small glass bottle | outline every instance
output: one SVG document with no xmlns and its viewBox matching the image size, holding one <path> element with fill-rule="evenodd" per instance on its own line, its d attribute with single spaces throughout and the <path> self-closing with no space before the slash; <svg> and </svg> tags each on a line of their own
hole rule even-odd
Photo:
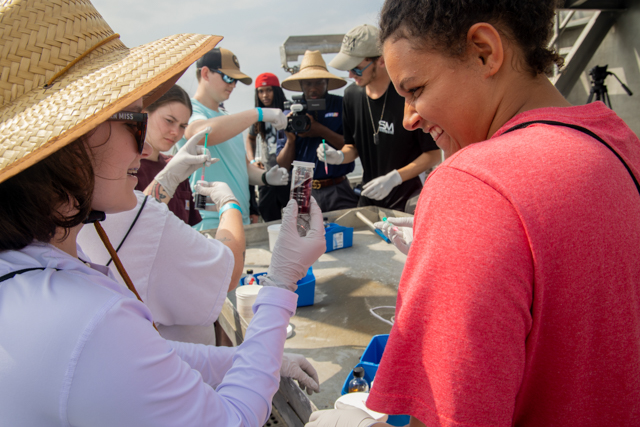
<svg viewBox="0 0 640 427">
<path fill-rule="evenodd" d="M 256 280 L 254 276 L 253 275 L 253 271 L 252 269 L 248 269 L 246 272 L 247 275 L 244 277 L 243 282 L 244 285 L 251 285 L 256 284 Z"/>
<path fill-rule="evenodd" d="M 353 374 L 354 378 L 349 381 L 348 388 L 348 393 L 357 392 L 369 392 L 369 386 L 367 382 L 364 378 L 365 371 L 363 367 L 357 367 L 353 369 Z"/>
</svg>

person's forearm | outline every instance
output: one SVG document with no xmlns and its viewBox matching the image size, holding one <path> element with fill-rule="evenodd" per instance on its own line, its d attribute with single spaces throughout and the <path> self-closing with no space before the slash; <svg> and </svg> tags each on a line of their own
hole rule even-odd
<svg viewBox="0 0 640 427">
<path fill-rule="evenodd" d="M 241 212 L 236 209 L 228 209 L 222 215 L 219 220 L 219 224 L 216 233 L 215 238 L 221 242 L 231 250 L 233 254 L 235 262 L 230 284 L 229 285 L 229 291 L 236 288 L 243 273 L 245 260 L 245 236 L 242 216 Z"/>
<path fill-rule="evenodd" d="M 266 184 L 262 181 L 262 176 L 266 171 L 253 164 L 247 163 L 247 171 L 249 179 L 249 184 L 252 185 L 262 186 Z"/>
<path fill-rule="evenodd" d="M 439 163 L 441 159 L 441 154 L 440 150 L 434 150 L 423 153 L 413 161 L 402 168 L 398 169 L 398 172 L 404 182 L 415 177 Z"/>
<path fill-rule="evenodd" d="M 245 142 L 245 147 L 247 155 L 247 158 L 249 161 L 254 160 L 255 156 L 256 138 L 256 137 L 249 134 L 248 134 L 246 139 Z"/>
<path fill-rule="evenodd" d="M 285 145 L 278 155 L 277 158 L 277 162 L 279 166 L 289 169 L 291 168 L 291 165 L 295 158 L 295 136 L 291 136 L 287 135 L 287 141 Z"/>
<path fill-rule="evenodd" d="M 143 193 L 146 195 L 153 197 L 157 201 L 166 204 L 168 204 L 172 197 L 167 193 L 163 186 L 154 179 L 146 188 Z"/>
<path fill-rule="evenodd" d="M 344 147 L 345 144 L 343 135 L 337 133 L 325 126 L 320 126 L 320 132 L 321 136 L 326 142 L 331 144 L 335 149 L 340 150 Z"/>
<path fill-rule="evenodd" d="M 358 159 L 359 154 L 355 146 L 350 144 L 344 144 L 343 148 L 341 150 L 344 156 L 344 160 L 343 160 L 342 164 L 353 162 L 357 157 Z"/>
<path fill-rule="evenodd" d="M 258 120 L 258 113 L 256 109 L 251 109 L 236 114 L 220 116 L 205 120 L 198 120 L 188 125 L 184 135 L 188 139 L 201 130 L 208 126 L 212 128 L 208 136 L 207 145 L 215 145 L 226 141 L 242 132 Z M 204 137 L 198 144 L 204 145 Z"/>
</svg>

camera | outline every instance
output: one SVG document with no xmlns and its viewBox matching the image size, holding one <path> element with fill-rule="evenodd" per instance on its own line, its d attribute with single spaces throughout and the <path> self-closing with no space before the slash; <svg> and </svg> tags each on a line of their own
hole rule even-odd
<svg viewBox="0 0 640 427">
<path fill-rule="evenodd" d="M 285 110 L 289 109 L 292 113 L 288 118 L 288 122 L 286 130 L 294 133 L 307 131 L 310 126 L 310 120 L 306 113 L 309 111 L 321 111 L 326 109 L 326 103 L 325 99 L 313 99 L 305 101 L 304 95 L 297 95 L 292 97 L 292 101 L 286 101 L 284 105 Z"/>
<path fill-rule="evenodd" d="M 592 78 L 592 82 L 595 84 L 603 84 L 606 77 L 610 74 L 611 74 L 607 69 L 608 65 L 604 65 L 606 66 L 594 66 L 589 72 L 589 74 Z"/>
</svg>

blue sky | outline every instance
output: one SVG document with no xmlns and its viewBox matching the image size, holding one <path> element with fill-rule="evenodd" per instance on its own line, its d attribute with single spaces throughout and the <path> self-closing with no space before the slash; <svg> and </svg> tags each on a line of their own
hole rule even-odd
<svg viewBox="0 0 640 427">
<path fill-rule="evenodd" d="M 290 75 L 281 68 L 279 48 L 290 35 L 341 34 L 360 24 L 376 24 L 384 0 L 327 0 L 319 1 L 297 0 L 208 0 L 91 0 L 94 5 L 114 31 L 121 35 L 121 39 L 128 47 L 134 47 L 160 38 L 178 33 L 217 34 L 225 37 L 218 46 L 232 50 L 238 58 L 243 72 L 254 78 L 260 73 L 271 72 L 277 75 L 281 80 Z M 254 87 L 239 83 L 225 105 L 231 113 L 254 107 Z M 193 94 L 197 86 L 193 65 L 178 82 L 188 93 Z M 347 73 L 330 68 L 330 72 L 342 77 L 347 77 Z M 324 55 L 325 61 L 329 62 L 334 55 Z M 284 91 L 289 98 L 295 93 Z M 332 93 L 341 94 L 341 90 Z"/>
</svg>

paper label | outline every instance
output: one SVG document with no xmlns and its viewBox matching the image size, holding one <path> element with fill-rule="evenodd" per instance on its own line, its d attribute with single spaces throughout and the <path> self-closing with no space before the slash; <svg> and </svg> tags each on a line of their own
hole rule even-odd
<svg viewBox="0 0 640 427">
<path fill-rule="evenodd" d="M 344 244 L 343 232 L 339 232 L 334 234 L 333 235 L 333 250 L 343 248 Z"/>
</svg>

